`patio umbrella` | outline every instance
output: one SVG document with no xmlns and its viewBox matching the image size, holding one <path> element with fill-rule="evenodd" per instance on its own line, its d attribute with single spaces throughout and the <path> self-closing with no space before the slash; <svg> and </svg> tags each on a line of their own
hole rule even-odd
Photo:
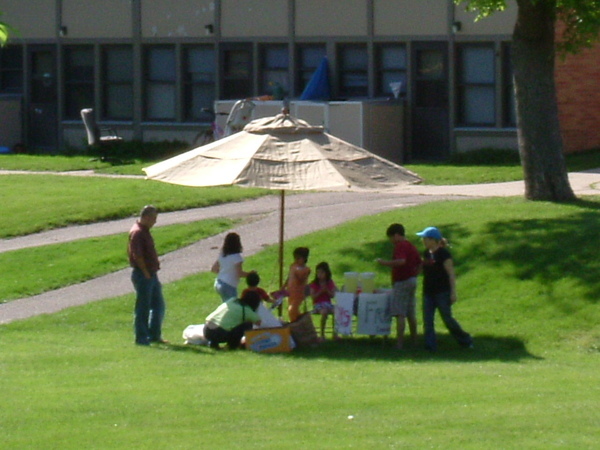
<svg viewBox="0 0 600 450">
<path fill-rule="evenodd" d="M 283 280 L 283 250 L 285 207 L 285 190 L 326 190 L 355 188 L 379 189 L 421 182 L 419 176 L 394 163 L 324 132 L 323 127 L 311 125 L 304 121 L 283 113 L 276 116 L 254 120 L 245 126 L 243 131 L 161 162 L 144 169 L 149 179 L 189 186 L 203 186 L 236 185 L 280 190 L 279 270 L 280 286 Z"/>
</svg>

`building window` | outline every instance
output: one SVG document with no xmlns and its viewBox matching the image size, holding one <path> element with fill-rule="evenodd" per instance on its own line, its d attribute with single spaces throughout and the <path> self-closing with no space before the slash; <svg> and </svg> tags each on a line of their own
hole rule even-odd
<svg viewBox="0 0 600 450">
<path fill-rule="evenodd" d="M 222 99 L 242 99 L 252 96 L 252 51 L 250 46 L 238 46 L 236 47 L 225 48 L 222 52 L 222 65 L 223 69 L 222 84 Z"/>
<path fill-rule="evenodd" d="M 147 48 L 145 54 L 145 110 L 146 114 L 145 118 L 149 120 L 175 120 L 176 116 L 176 63 L 175 48 L 168 46 Z"/>
<path fill-rule="evenodd" d="M 102 93 L 103 103 L 103 118 L 115 120 L 131 120 L 133 117 L 133 53 L 131 47 L 120 47 L 105 47 L 103 50 L 103 89 Z"/>
<path fill-rule="evenodd" d="M 184 96 L 185 108 L 185 116 L 187 120 L 210 122 L 214 119 L 211 113 L 215 97 L 216 68 L 214 51 L 212 47 L 204 46 L 202 47 L 191 47 L 185 48 L 185 92 Z"/>
<path fill-rule="evenodd" d="M 390 45 L 382 45 L 377 48 L 377 80 L 376 95 L 381 96 L 393 96 L 394 94 L 390 83 L 401 83 L 399 94 L 405 94 L 407 85 L 407 56 L 406 47 L 402 45 L 388 44 Z"/>
<path fill-rule="evenodd" d="M 56 76 L 56 56 L 54 51 L 47 48 L 38 50 L 32 51 L 30 55 L 31 75 L 31 97 L 30 99 L 31 103 L 42 103 L 55 105 L 57 101 Z"/>
<path fill-rule="evenodd" d="M 512 63 L 510 43 L 505 43 L 503 47 L 503 88 L 502 86 L 503 94 L 503 122 L 505 126 L 516 127 L 516 106 L 514 86 L 514 77 Z"/>
<path fill-rule="evenodd" d="M 92 46 L 82 46 L 80 47 L 69 47 L 65 49 L 65 117 L 69 119 L 76 119 L 80 118 L 80 109 L 94 107 L 95 103 L 94 90 L 94 51 Z"/>
<path fill-rule="evenodd" d="M 458 101 L 458 120 L 461 125 L 470 126 L 489 126 L 495 124 L 495 54 L 493 46 L 475 45 L 464 45 L 459 48 Z"/>
<path fill-rule="evenodd" d="M 297 49 L 297 95 L 301 95 L 316 70 L 324 57 L 326 56 L 326 48 L 324 44 L 312 44 L 308 45 L 300 45 Z"/>
<path fill-rule="evenodd" d="M 8 46 L 0 49 L 0 93 L 23 93 L 23 54 L 22 47 L 18 46 Z"/>
<path fill-rule="evenodd" d="M 366 45 L 358 44 L 340 46 L 338 50 L 339 84 L 339 95 L 343 97 L 364 97 L 368 96 L 368 54 Z"/>
<path fill-rule="evenodd" d="M 261 74 L 260 93 L 273 95 L 278 99 L 288 94 L 290 90 L 289 75 L 289 54 L 287 45 L 266 45 L 261 48 Z"/>
</svg>

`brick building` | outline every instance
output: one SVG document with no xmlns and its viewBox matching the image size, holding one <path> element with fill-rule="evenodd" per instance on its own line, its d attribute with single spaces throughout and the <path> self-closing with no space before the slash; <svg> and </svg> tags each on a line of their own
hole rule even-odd
<svg viewBox="0 0 600 450">
<path fill-rule="evenodd" d="M 11 146 L 20 141 L 33 151 L 59 151 L 68 145 L 83 146 L 85 133 L 79 110 L 93 107 L 100 122 L 118 128 L 121 137 L 146 141 L 169 139 L 192 141 L 200 127 L 210 124 L 211 116 L 205 112 L 218 100 L 235 99 L 267 94 L 276 82 L 292 100 L 297 99 L 320 60 L 326 55 L 329 62 L 332 98 L 326 106 L 340 108 L 351 103 L 363 123 L 369 113 L 371 122 L 402 130 L 401 138 L 387 156 L 398 161 L 447 158 L 451 153 L 480 148 L 517 148 L 510 52 L 510 42 L 516 14 L 516 5 L 479 22 L 450 0 L 106 0 L 92 2 L 77 0 L 2 0 L 3 19 L 19 30 L 0 52 L 0 146 Z M 558 64 L 557 81 L 565 147 L 570 151 L 599 146 L 598 129 L 598 54 L 597 50 Z M 400 104 L 395 113 L 378 114 L 371 104 Z M 389 82 L 402 82 L 399 101 L 393 98 Z M 356 129 L 350 118 L 341 122 L 341 131 Z"/>
<path fill-rule="evenodd" d="M 565 59 L 557 58 L 555 76 L 561 126 L 561 133 L 563 137 L 564 149 L 566 153 L 574 152 L 596 148 L 600 148 L 600 44 L 575 55 L 569 55 Z"/>
</svg>

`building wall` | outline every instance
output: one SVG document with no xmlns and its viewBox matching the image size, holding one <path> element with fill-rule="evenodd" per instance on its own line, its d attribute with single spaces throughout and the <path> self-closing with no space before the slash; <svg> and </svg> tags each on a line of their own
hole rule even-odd
<svg viewBox="0 0 600 450">
<path fill-rule="evenodd" d="M 17 40 L 22 39 L 51 39 L 55 38 L 57 34 L 56 7 L 56 0 L 38 0 L 34 1 L 14 0 L 9 1 L 3 1 L 0 5 L 0 10 L 4 13 L 2 17 L 3 21 L 10 24 L 17 32 L 13 38 Z"/>
<path fill-rule="evenodd" d="M 209 77 L 196 68 L 193 76 L 187 65 L 187 48 L 204 45 L 214 51 L 212 59 L 217 68 L 213 81 L 218 96 L 224 92 L 221 72 L 228 49 L 240 43 L 249 56 L 249 96 L 264 94 L 265 50 L 274 44 L 287 46 L 289 59 L 288 75 L 292 98 L 298 97 L 302 91 L 299 58 L 301 47 L 311 43 L 321 46 L 329 58 L 333 97 L 350 99 L 385 98 L 389 95 L 380 88 L 394 77 L 404 76 L 408 149 L 410 149 L 411 111 L 415 102 L 417 64 L 414 56 L 419 45 L 433 40 L 448 52 L 448 66 L 449 126 L 452 151 L 485 147 L 500 142 L 504 146 L 516 141 L 514 123 L 504 120 L 504 106 L 498 106 L 496 123 L 461 123 L 457 120 L 460 100 L 460 46 L 481 45 L 496 52 L 496 105 L 505 105 L 502 79 L 506 57 L 503 50 L 510 39 L 516 14 L 515 1 L 511 0 L 507 11 L 474 23 L 474 13 L 464 12 L 464 5 L 455 6 L 451 0 L 176 0 L 171 2 L 163 0 L 3 0 L 0 8 L 6 13 L 2 18 L 19 29 L 19 35 L 11 40 L 16 44 L 24 44 L 24 61 L 37 43 L 45 43 L 58 54 L 58 127 L 65 143 L 78 140 L 74 126 L 80 124 L 79 119 L 66 107 L 71 86 L 82 81 L 93 87 L 93 102 L 101 120 L 117 127 L 136 138 L 156 140 L 159 136 L 196 135 L 200 120 L 192 119 L 184 105 L 191 92 L 186 84 L 194 77 Z M 130 117 L 117 119 L 104 113 L 105 71 L 105 52 L 116 43 L 131 51 L 133 68 L 131 79 L 135 113 Z M 146 115 L 150 85 L 158 94 L 168 96 L 177 111 L 169 117 L 150 120 Z M 169 57 L 176 67 L 169 74 L 172 78 L 163 81 L 164 73 L 151 74 L 146 56 L 158 47 L 173 54 Z M 93 67 L 84 66 L 85 72 L 68 70 L 68 46 L 93 53 Z M 384 83 L 380 81 L 384 47 L 391 45 L 394 52 L 405 51 L 404 67 L 390 68 Z M 351 82 L 368 83 L 368 94 L 340 94 L 343 74 Z M 345 43 L 350 50 L 350 66 L 344 68 L 342 52 Z M 23 93 L 25 109 L 32 91 L 26 87 Z M 452 22 L 461 22 L 461 30 L 452 33 Z M 59 37 L 60 26 L 67 26 L 67 33 Z M 351 65 L 357 62 L 362 64 L 354 74 Z M 207 25 L 212 25 L 212 32 L 207 33 Z M 74 79 L 80 74 L 88 79 Z"/>
<path fill-rule="evenodd" d="M 600 148 L 600 60 L 600 44 L 596 44 L 592 49 L 587 49 L 576 55 L 569 55 L 563 60 L 557 57 L 556 68 L 556 86 L 560 121 L 565 153 L 570 153 L 595 148 Z"/>
<path fill-rule="evenodd" d="M 178 0 L 174 1 L 156 0 L 143 0 L 141 11 L 142 16 L 141 20 L 142 36 L 145 38 L 165 38 L 206 37 L 205 25 L 215 24 L 215 18 L 216 8 L 214 0 Z"/>
<path fill-rule="evenodd" d="M 275 0 L 222 0 L 221 15 L 221 37 L 226 38 L 233 37 L 238 38 L 259 37 L 286 37 L 289 32 L 289 4 L 287 1 Z"/>
<path fill-rule="evenodd" d="M 363 37 L 367 35 L 368 31 L 367 4 L 366 0 L 296 0 L 295 24 L 297 37 L 347 36 L 358 36 Z"/>
<path fill-rule="evenodd" d="M 446 35 L 448 31 L 448 7 L 446 2 L 435 0 L 375 0 L 374 7 L 374 26 L 376 35 L 387 36 L 408 35 L 412 36 L 439 35 Z"/>
<path fill-rule="evenodd" d="M 132 34 L 132 9 L 130 0 L 102 0 L 102 9 L 100 10 L 97 2 L 92 2 L 77 0 L 62 0 L 62 20 L 60 25 L 67 27 L 65 36 L 72 38 L 129 38 Z"/>
</svg>

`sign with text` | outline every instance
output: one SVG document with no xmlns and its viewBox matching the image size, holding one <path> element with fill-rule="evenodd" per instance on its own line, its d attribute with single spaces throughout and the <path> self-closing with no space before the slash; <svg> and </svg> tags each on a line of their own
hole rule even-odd
<svg viewBox="0 0 600 450">
<path fill-rule="evenodd" d="M 378 294 L 360 293 L 358 303 L 358 334 L 373 335 L 389 335 L 391 330 L 391 318 L 389 308 L 389 300 L 388 293 Z"/>
<path fill-rule="evenodd" d="M 335 324 L 337 333 L 341 335 L 352 335 L 352 323 L 353 309 L 355 294 L 353 293 L 347 293 L 337 292 L 335 298 L 336 302 L 335 309 Z"/>
</svg>

